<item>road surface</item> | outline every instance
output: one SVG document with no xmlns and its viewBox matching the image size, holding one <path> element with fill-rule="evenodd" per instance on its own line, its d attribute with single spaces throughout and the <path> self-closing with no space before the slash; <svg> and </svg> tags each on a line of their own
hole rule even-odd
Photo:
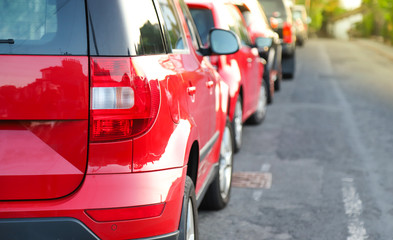
<svg viewBox="0 0 393 240">
<path fill-rule="evenodd" d="M 259 126 L 246 126 L 244 130 L 244 145 L 235 158 L 234 172 L 236 177 L 230 203 L 227 208 L 221 211 L 199 211 L 199 231 L 201 240 L 229 239 L 278 240 L 384 240 L 393 239 L 393 49 L 368 41 L 342 41 L 327 39 L 310 39 L 303 47 L 297 49 L 297 70 L 295 79 L 283 82 L 281 91 L 276 93 L 273 104 L 269 106 L 266 120 Z"/>
</svg>

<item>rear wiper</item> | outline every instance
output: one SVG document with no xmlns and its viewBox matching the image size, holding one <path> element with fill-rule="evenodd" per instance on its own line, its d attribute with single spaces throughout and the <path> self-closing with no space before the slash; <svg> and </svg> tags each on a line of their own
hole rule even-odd
<svg viewBox="0 0 393 240">
<path fill-rule="evenodd" d="M 4 43 L 7 44 L 14 44 L 15 43 L 14 39 L 0 39 L 0 44 Z"/>
</svg>

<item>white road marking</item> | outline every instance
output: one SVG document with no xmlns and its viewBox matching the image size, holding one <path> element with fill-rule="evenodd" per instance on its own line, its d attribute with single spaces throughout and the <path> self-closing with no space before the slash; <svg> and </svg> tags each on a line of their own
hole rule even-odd
<svg viewBox="0 0 393 240">
<path fill-rule="evenodd" d="M 364 240 L 368 239 L 368 236 L 365 227 L 364 229 L 364 224 L 360 217 L 362 213 L 362 202 L 357 192 L 353 182 L 353 178 L 342 178 L 342 187 L 343 199 L 345 210 L 346 215 L 348 216 L 348 235 L 347 240 Z"/>
<path fill-rule="evenodd" d="M 255 190 L 253 193 L 253 199 L 256 201 L 260 201 L 261 197 L 262 197 L 263 191 L 261 190 Z"/>
<path fill-rule="evenodd" d="M 262 164 L 261 168 L 261 172 L 269 172 L 271 167 L 271 165 L 267 163 L 263 163 L 265 164 Z"/>
<path fill-rule="evenodd" d="M 263 191 L 261 190 L 254 190 L 253 193 L 253 199 L 256 201 L 260 201 L 261 198 L 263 194 Z M 267 163 L 263 163 L 265 164 L 262 164 L 260 171 L 264 173 L 268 173 L 270 171 L 271 165 Z M 268 190 L 271 186 L 271 178 L 272 177 L 268 178 L 268 184 L 267 182 L 266 187 Z M 269 180 L 270 178 L 270 182 Z"/>
</svg>

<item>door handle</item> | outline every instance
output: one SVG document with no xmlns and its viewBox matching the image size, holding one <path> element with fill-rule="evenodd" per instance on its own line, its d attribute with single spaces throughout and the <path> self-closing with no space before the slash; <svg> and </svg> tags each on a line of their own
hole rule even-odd
<svg viewBox="0 0 393 240">
<path fill-rule="evenodd" d="M 206 82 L 206 86 L 209 88 L 212 88 L 214 85 L 214 81 L 210 80 L 211 81 Z"/>
<path fill-rule="evenodd" d="M 192 87 L 188 87 L 187 90 L 187 91 L 190 96 L 195 95 L 196 91 L 196 87 L 194 86 L 190 86 Z"/>
</svg>

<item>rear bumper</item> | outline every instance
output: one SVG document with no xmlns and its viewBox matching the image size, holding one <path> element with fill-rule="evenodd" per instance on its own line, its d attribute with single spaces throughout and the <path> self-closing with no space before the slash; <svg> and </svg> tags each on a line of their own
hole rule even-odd
<svg viewBox="0 0 393 240">
<path fill-rule="evenodd" d="M 45 239 L 76 239 L 95 240 L 99 239 L 96 235 L 81 222 L 75 219 L 71 218 L 34 218 L 30 219 L 0 219 L 0 239 Z"/>
<path fill-rule="evenodd" d="M 186 167 L 174 169 L 141 173 L 119 174 L 87 175 L 84 182 L 78 190 L 69 196 L 61 199 L 41 201 L 30 201 L 0 202 L 0 239 L 35 239 L 34 235 L 39 239 L 166 239 L 177 239 L 177 233 L 180 217 L 184 188 L 184 183 L 186 172 Z M 85 210 L 92 209 L 102 209 L 125 208 L 155 204 L 165 202 L 165 207 L 160 216 L 139 219 L 105 222 L 96 222 L 86 214 Z M 2 234 L 11 234 L 15 236 L 20 236 L 20 238 L 10 238 Z M 57 229 L 63 229 L 60 231 L 52 231 Z"/>
<path fill-rule="evenodd" d="M 4 219 L 0 220 L 0 239 L 7 239 L 22 240 L 26 239 L 49 240 L 56 239 L 61 240 L 72 239 L 95 240 L 100 239 L 81 222 L 72 218 L 33 218 L 31 219 Z M 177 240 L 180 232 L 176 231 L 172 233 L 149 238 L 139 239 L 140 240 L 148 239 L 151 240 Z"/>
</svg>

